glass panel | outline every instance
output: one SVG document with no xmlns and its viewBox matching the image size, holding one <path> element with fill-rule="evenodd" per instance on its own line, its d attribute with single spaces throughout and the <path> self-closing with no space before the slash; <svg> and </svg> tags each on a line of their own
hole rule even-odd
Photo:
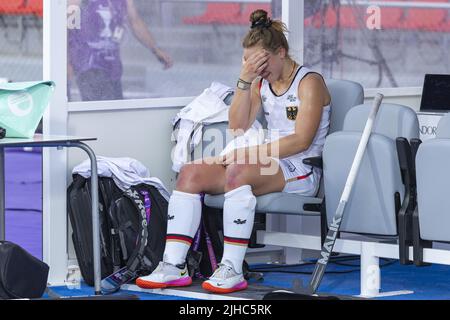
<svg viewBox="0 0 450 320">
<path fill-rule="evenodd" d="M 72 71 L 69 81 L 70 101 L 81 101 L 193 96 L 198 95 L 215 80 L 233 87 L 239 74 L 242 55 L 241 40 L 249 28 L 249 14 L 257 8 L 263 8 L 271 12 L 273 7 L 281 14 L 280 7 L 272 4 L 270 0 L 262 0 L 257 3 L 243 0 L 234 2 L 175 0 L 104 0 L 92 1 L 70 0 L 70 5 L 80 4 L 80 28 L 76 28 L 76 23 L 69 25 L 69 58 Z M 77 12 L 72 6 L 69 10 L 69 17 Z"/>
<path fill-rule="evenodd" d="M 448 31 L 450 31 L 450 21 L 447 14 L 450 4 L 447 0 L 397 1 L 377 1 L 377 6 L 369 6 L 361 1 L 327 1 L 305 0 L 305 23 L 304 60 L 306 64 L 323 73 L 325 77 L 341 78 L 357 81 L 366 87 L 391 87 L 422 86 L 425 73 L 450 73 L 450 62 L 448 54 Z"/>
<path fill-rule="evenodd" d="M 42 0 L 29 0 L 29 5 L 24 6 L 24 1 L 20 0 L 0 0 L 0 81 L 25 81 L 42 80 L 42 74 L 43 62 L 42 53 L 43 49 L 42 44 L 43 35 L 42 28 Z"/>
</svg>

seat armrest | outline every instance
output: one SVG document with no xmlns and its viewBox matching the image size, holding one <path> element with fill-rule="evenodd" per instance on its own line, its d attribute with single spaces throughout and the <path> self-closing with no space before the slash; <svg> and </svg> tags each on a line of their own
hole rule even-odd
<svg viewBox="0 0 450 320">
<path fill-rule="evenodd" d="M 312 157 L 303 159 L 303 163 L 307 165 L 318 168 L 323 169 L 323 160 L 322 156 L 318 156 L 316 157 Z"/>
<path fill-rule="evenodd" d="M 419 147 L 422 142 L 420 139 L 413 138 L 415 139 L 411 139 L 410 143 L 411 147 L 412 162 L 412 166 L 414 173 L 415 171 L 415 167 L 416 160 L 415 162 L 417 152 L 418 152 Z"/>
<path fill-rule="evenodd" d="M 401 206 L 397 212 L 399 239 L 399 256 L 401 264 L 410 264 L 409 247 L 413 244 L 412 225 L 412 216 L 416 203 L 416 194 L 415 179 L 413 167 L 411 147 L 407 139 L 402 137 L 396 138 L 396 147 L 402 181 L 405 187 L 405 191 L 404 198 L 401 202 Z"/>
<path fill-rule="evenodd" d="M 405 186 L 405 188 L 415 190 L 415 184 L 413 162 L 413 158 L 411 146 L 407 139 L 402 137 L 396 138 L 396 146 L 398 159 L 403 183 Z"/>
</svg>

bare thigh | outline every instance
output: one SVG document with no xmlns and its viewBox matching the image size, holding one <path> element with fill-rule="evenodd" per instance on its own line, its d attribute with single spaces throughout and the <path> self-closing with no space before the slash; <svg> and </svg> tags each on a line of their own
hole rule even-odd
<svg viewBox="0 0 450 320">
<path fill-rule="evenodd" d="M 176 186 L 176 190 L 184 192 L 198 194 L 196 193 L 220 194 L 230 191 L 245 185 L 250 185 L 255 195 L 261 195 L 276 192 L 281 192 L 284 188 L 286 183 L 281 169 L 276 161 L 272 159 L 265 164 L 231 164 L 226 167 L 216 161 L 218 158 L 207 158 L 197 160 L 187 164 L 181 170 Z"/>
<path fill-rule="evenodd" d="M 184 165 L 180 172 L 175 189 L 178 191 L 197 194 L 197 193 L 220 194 L 224 192 L 225 188 L 225 173 L 226 169 L 222 164 L 218 164 L 217 158 L 207 158 L 203 159 L 200 159 Z"/>
<path fill-rule="evenodd" d="M 275 192 L 280 192 L 284 189 L 286 182 L 282 171 L 277 161 L 272 159 L 266 164 L 233 164 L 227 167 L 225 175 L 225 193 L 244 185 L 248 185 L 252 186 L 253 193 L 257 196 Z"/>
</svg>

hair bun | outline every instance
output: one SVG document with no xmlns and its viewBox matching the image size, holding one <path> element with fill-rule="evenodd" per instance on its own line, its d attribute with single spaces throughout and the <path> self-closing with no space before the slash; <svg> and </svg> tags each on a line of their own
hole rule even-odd
<svg viewBox="0 0 450 320">
<path fill-rule="evenodd" d="M 252 29 L 256 27 L 264 27 L 269 28 L 272 24 L 272 20 L 268 17 L 268 13 L 264 10 L 260 9 L 253 11 L 250 17 L 251 27 Z"/>
</svg>

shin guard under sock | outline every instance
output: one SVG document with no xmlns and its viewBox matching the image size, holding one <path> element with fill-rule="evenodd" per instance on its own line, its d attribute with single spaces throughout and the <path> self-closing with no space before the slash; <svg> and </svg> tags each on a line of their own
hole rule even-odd
<svg viewBox="0 0 450 320">
<path fill-rule="evenodd" d="M 187 253 L 192 243 L 193 238 L 199 227 L 201 215 L 201 207 L 202 209 L 201 196 L 198 194 L 192 194 L 176 191 L 175 190 L 169 200 L 168 213 L 168 223 L 165 249 L 164 254 L 164 261 L 175 265 L 184 264 Z"/>
<path fill-rule="evenodd" d="M 253 227 L 256 203 L 256 199 L 252 192 L 252 189 L 250 185 L 246 185 L 233 190 L 225 194 L 224 213 L 224 252 L 222 260 L 222 263 L 230 265 L 231 263 L 237 273 L 242 273 L 242 268 L 243 262 Z"/>
</svg>

